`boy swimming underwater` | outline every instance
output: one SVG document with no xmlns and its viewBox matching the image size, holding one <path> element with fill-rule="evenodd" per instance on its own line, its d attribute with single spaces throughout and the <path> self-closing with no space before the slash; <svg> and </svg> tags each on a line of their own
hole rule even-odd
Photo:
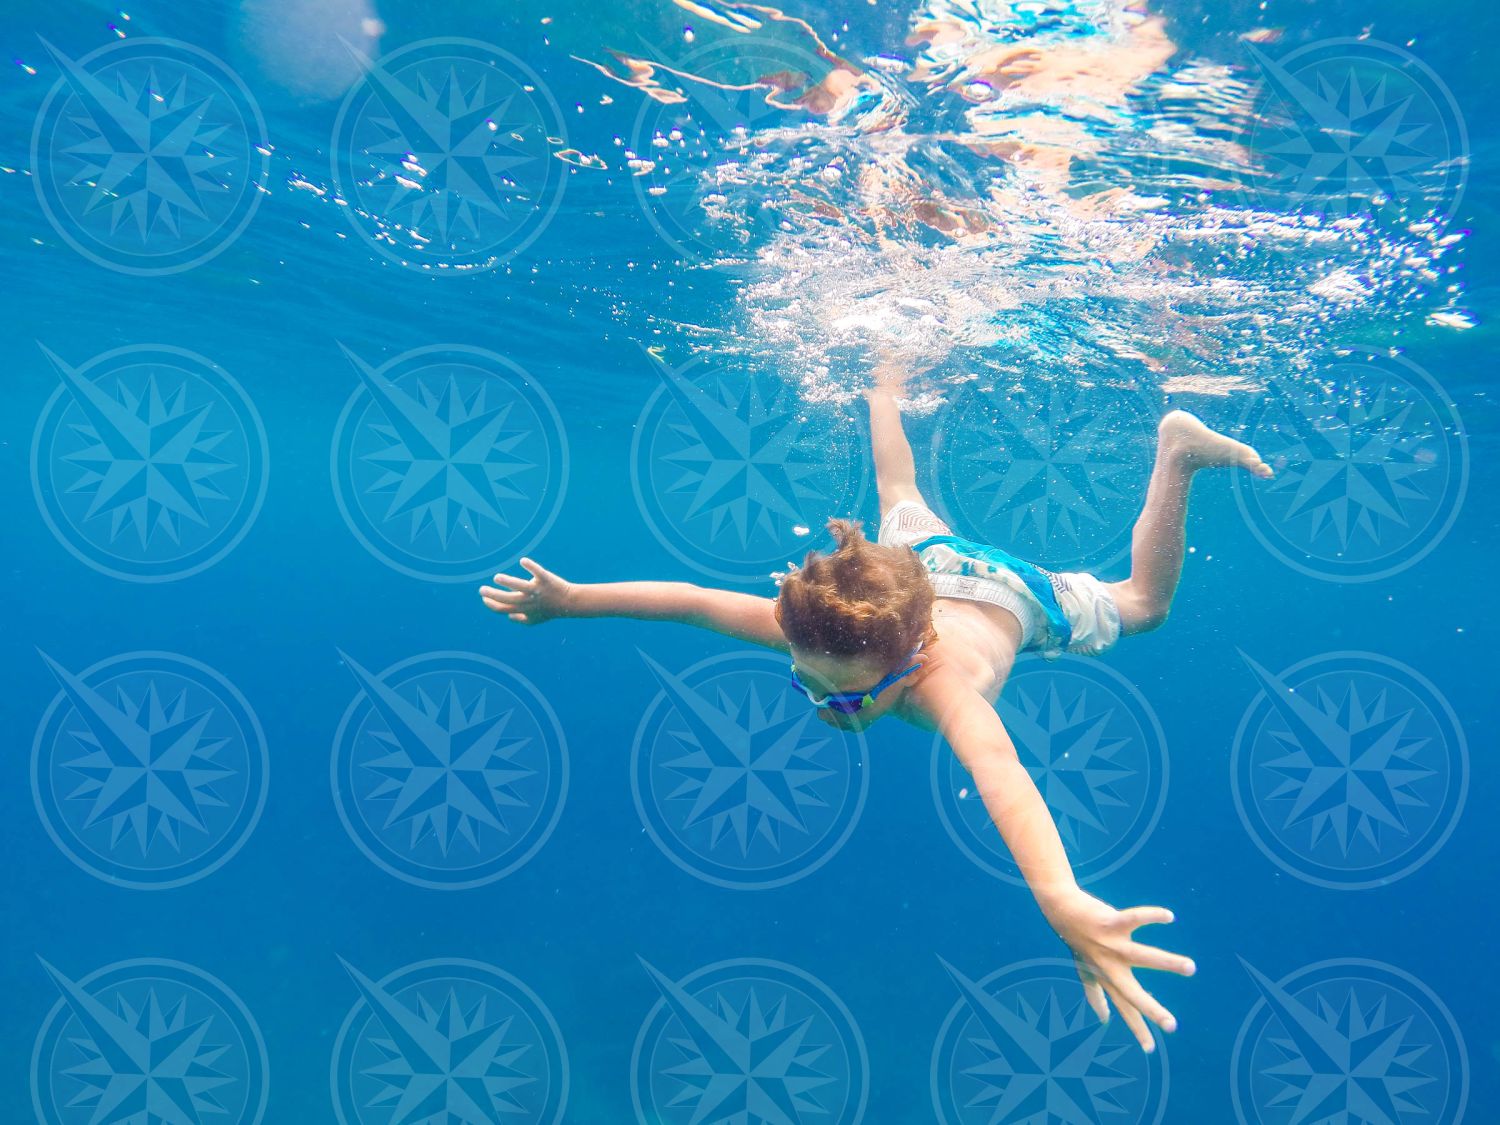
<svg viewBox="0 0 1500 1125">
<path fill-rule="evenodd" d="M 886 370 L 867 394 L 881 514 L 878 542 L 868 542 L 854 521 L 830 520 L 837 547 L 831 554 L 809 553 L 805 565 L 786 576 L 775 599 L 672 582 L 571 583 L 523 558 L 529 579 L 502 574 L 480 591 L 487 607 L 530 626 L 558 617 L 617 616 L 691 624 L 791 654 L 793 682 L 826 723 L 844 730 L 862 730 L 887 713 L 942 735 L 962 762 L 1048 922 L 1072 950 L 1090 1006 L 1105 1021 L 1111 999 L 1145 1051 L 1155 1048 L 1146 1019 L 1172 1032 L 1177 1021 L 1134 977 L 1137 967 L 1192 975 L 1192 960 L 1132 940 L 1137 927 L 1172 922 L 1172 912 L 1156 906 L 1117 910 L 1078 887 L 1049 810 L 1018 756 L 994 706 L 1019 652 L 1100 654 L 1122 636 L 1158 628 L 1167 615 L 1183 566 L 1187 498 L 1194 473 L 1206 467 L 1239 467 L 1265 478 L 1272 473 L 1252 448 L 1213 431 L 1191 415 L 1177 410 L 1163 418 L 1145 504 L 1133 531 L 1130 578 L 1109 584 L 1087 574 L 1050 573 L 993 547 L 956 536 L 925 504 L 916 486 L 914 462 L 897 403 L 898 382 Z"/>
</svg>

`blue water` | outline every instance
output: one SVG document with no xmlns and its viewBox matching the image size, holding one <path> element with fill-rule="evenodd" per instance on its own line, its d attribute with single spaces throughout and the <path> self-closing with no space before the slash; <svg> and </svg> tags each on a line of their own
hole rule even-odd
<svg viewBox="0 0 1500 1125">
<path fill-rule="evenodd" d="M 1494 897 L 1494 510 L 1495 128 L 1488 117 L 1495 18 L 1483 5 L 1165 3 L 1155 10 L 1176 50 L 1100 114 L 1037 97 L 1079 133 L 1024 160 L 950 141 L 1029 108 L 922 71 L 911 4 L 807 3 L 747 34 L 732 6 L 361 3 L 59 5 L 15 1 L 0 15 L 0 266 L 10 347 L 0 417 L 5 539 L 0 837 L 6 854 L 0 1120 L 48 1122 L 1321 1122 L 1486 1122 L 1500 1118 Z M 482 609 L 475 588 L 524 553 L 578 583 L 655 577 L 766 594 L 834 514 L 878 518 L 856 388 L 874 347 L 925 369 L 908 422 L 925 494 L 961 528 L 1055 567 L 1124 576 L 1129 520 L 1144 494 L 1154 419 L 1177 405 L 1258 443 L 1279 470 L 1278 492 L 1207 473 L 1195 485 L 1183 582 L 1169 624 L 1096 660 L 1022 661 L 1000 707 L 1090 891 L 1119 907 L 1162 903 L 1178 921 L 1136 936 L 1195 958 L 1195 978 L 1142 974 L 1181 1023 L 1148 1060 L 1118 1020 L 1097 1031 L 1064 957 L 942 746 L 890 720 L 853 743 L 807 723 L 775 660 L 688 627 L 608 619 L 520 628 Z M 1298 159 L 1299 120 L 1254 133 L 1262 70 L 1242 36 L 1262 27 L 1258 51 L 1291 67 L 1321 43 L 1355 40 L 1343 73 L 1417 75 L 1411 157 L 1380 199 L 1242 171 Z M 686 111 L 620 81 L 636 57 L 726 81 L 716 50 L 827 62 L 810 34 L 871 83 L 832 113 L 731 103 L 694 150 L 665 135 L 710 87 L 684 78 Z M 460 175 L 404 150 L 355 50 L 412 84 L 448 68 L 403 51 L 431 39 L 471 40 L 498 77 L 464 69 L 445 118 L 495 135 Z M 158 179 L 146 233 L 89 185 L 123 170 L 132 111 L 182 126 L 202 199 L 186 206 Z M 1044 55 L 1111 33 L 1082 2 L 951 15 L 989 48 L 1028 42 Z M 124 59 L 114 78 L 155 92 L 92 118 L 86 74 Z M 856 187 L 899 138 L 918 192 Z M 934 195 L 971 215 L 968 241 L 914 214 Z M 1092 217 L 1075 204 L 1111 187 L 1159 201 Z M 431 245 L 439 220 L 391 183 L 470 207 Z M 171 40 L 154 71 L 115 52 L 155 36 Z M 718 793 L 747 739 L 758 770 Z M 1328 482 L 1315 474 L 1343 457 L 1364 467 Z M 430 787 L 439 746 L 458 768 Z M 1358 768 L 1333 769 L 1348 735 Z M 1367 137 L 1390 102 L 1357 116 Z"/>
</svg>

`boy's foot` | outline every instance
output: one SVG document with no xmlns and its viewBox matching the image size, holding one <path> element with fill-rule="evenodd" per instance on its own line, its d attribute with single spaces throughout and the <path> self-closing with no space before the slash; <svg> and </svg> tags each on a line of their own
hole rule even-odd
<svg viewBox="0 0 1500 1125">
<path fill-rule="evenodd" d="M 1252 447 L 1211 429 L 1195 416 L 1183 410 L 1173 410 L 1160 421 L 1158 434 L 1159 446 L 1163 452 L 1174 453 L 1184 458 L 1188 466 L 1195 469 L 1210 467 L 1240 467 L 1261 478 L 1272 478 L 1273 471 Z"/>
<path fill-rule="evenodd" d="M 889 359 L 880 359 L 875 365 L 872 372 L 873 386 L 869 390 L 881 393 L 899 395 L 904 392 L 909 373 L 906 368 Z"/>
</svg>

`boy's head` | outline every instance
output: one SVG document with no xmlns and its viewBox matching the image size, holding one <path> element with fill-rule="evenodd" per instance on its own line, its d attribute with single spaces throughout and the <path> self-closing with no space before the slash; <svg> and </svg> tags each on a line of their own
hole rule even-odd
<svg viewBox="0 0 1500 1125">
<path fill-rule="evenodd" d="M 789 643 L 798 674 L 816 694 L 866 691 L 885 677 L 908 666 L 914 649 L 932 638 L 933 591 L 925 568 L 911 549 L 877 545 L 865 539 L 858 521 L 834 519 L 827 524 L 837 546 L 831 553 L 809 552 L 803 565 L 782 580 L 775 614 Z M 886 712 L 914 679 L 898 681 L 852 716 L 825 709 L 819 715 L 832 725 L 856 731 Z"/>
</svg>

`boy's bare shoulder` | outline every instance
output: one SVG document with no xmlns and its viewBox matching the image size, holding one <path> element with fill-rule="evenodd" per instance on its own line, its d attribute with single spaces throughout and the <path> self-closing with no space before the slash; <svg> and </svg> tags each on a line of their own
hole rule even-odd
<svg viewBox="0 0 1500 1125">
<path fill-rule="evenodd" d="M 920 680 L 905 692 L 893 710 L 900 718 L 923 729 L 935 731 L 940 729 L 944 716 L 973 699 L 982 697 L 973 683 L 965 676 L 945 661 L 940 661 L 926 669 Z"/>
</svg>

